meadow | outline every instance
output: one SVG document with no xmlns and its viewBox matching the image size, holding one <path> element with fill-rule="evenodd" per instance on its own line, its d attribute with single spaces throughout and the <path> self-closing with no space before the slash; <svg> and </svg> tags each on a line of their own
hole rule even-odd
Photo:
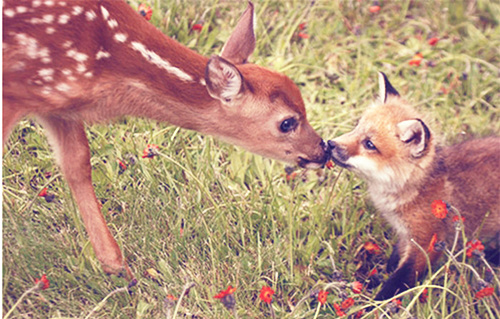
<svg viewBox="0 0 500 319">
<path fill-rule="evenodd" d="M 385 266 L 397 238 L 370 203 L 363 180 L 338 167 L 314 171 L 295 168 L 250 153 L 207 136 L 152 121 L 127 117 L 113 124 L 88 127 L 87 133 L 91 144 L 94 186 L 106 220 L 139 282 L 128 290 L 126 279 L 105 274 L 96 259 L 68 187 L 54 161 L 42 128 L 30 119 L 23 120 L 12 133 L 3 153 L 2 238 L 2 287 L 3 315 L 12 310 L 8 318 L 217 318 L 337 318 L 343 311 L 348 318 L 500 318 L 499 268 L 491 272 L 479 256 L 468 258 L 460 247 L 451 252 L 416 287 L 398 296 L 399 301 L 373 302 L 379 283 L 388 277 Z M 428 116 L 430 126 L 446 145 L 474 137 L 500 134 L 500 4 L 493 0 L 461 1 L 442 0 L 426 1 L 343 1 L 255 0 L 257 47 L 250 62 L 287 74 L 301 89 L 311 125 L 327 140 L 352 130 L 364 109 L 377 97 L 377 71 L 384 71 L 403 97 Z M 217 54 L 246 6 L 246 1 L 180 0 L 145 1 L 153 10 L 151 22 L 168 35 L 203 55 Z M 215 296 L 229 286 L 236 287 L 234 310 L 229 310 Z M 44 273 L 50 282 L 49 288 L 23 296 Z M 274 289 L 271 306 L 258 298 L 263 285 Z M 148 143 L 158 145 L 160 153 L 152 158 L 141 158 Z M 481 298 L 476 295 L 485 285 L 495 288 L 492 295 Z M 316 296 L 320 290 L 329 291 L 323 306 Z M 349 297 L 355 304 L 340 308 Z M 362 283 L 361 291 L 354 290 L 353 282 Z M 358 312 L 369 306 L 375 306 L 372 312 Z M 38 196 L 45 187 L 49 196 Z M 471 240 L 458 235 L 459 242 Z"/>
</svg>

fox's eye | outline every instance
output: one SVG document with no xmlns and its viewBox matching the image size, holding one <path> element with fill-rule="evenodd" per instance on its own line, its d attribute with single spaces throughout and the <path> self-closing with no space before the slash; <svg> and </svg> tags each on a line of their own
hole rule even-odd
<svg viewBox="0 0 500 319">
<path fill-rule="evenodd" d="M 366 149 L 371 150 L 377 150 L 377 149 L 371 140 L 368 139 L 363 141 L 363 145 Z"/>
<path fill-rule="evenodd" d="M 281 132 L 286 133 L 287 133 L 295 129 L 297 125 L 297 120 L 294 118 L 288 118 L 281 122 L 280 127 Z"/>
</svg>

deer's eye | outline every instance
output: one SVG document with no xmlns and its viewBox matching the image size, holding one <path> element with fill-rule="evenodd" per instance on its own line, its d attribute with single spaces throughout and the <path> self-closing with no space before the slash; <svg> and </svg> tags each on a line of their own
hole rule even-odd
<svg viewBox="0 0 500 319">
<path fill-rule="evenodd" d="M 296 119 L 294 118 L 289 118 L 284 120 L 283 120 L 280 125 L 280 128 L 281 132 L 286 133 L 287 133 L 295 129 L 298 123 Z"/>
<path fill-rule="evenodd" d="M 362 144 L 363 144 L 364 147 L 368 150 L 377 150 L 376 146 L 375 146 L 371 140 L 367 139 L 365 140 L 364 140 Z"/>
</svg>

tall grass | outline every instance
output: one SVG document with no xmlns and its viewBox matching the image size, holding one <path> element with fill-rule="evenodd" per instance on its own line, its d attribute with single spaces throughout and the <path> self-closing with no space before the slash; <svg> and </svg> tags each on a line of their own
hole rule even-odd
<svg viewBox="0 0 500 319">
<path fill-rule="evenodd" d="M 396 238 L 366 198 L 364 183 L 350 173 L 337 168 L 323 171 L 299 171 L 294 179 L 287 180 L 283 164 L 253 155 L 208 137 L 157 122 L 129 118 L 113 125 L 92 126 L 87 130 L 91 146 L 94 185 L 106 219 L 139 282 L 135 287 L 108 295 L 128 283 L 122 278 L 105 275 L 96 260 L 70 192 L 53 160 L 42 129 L 29 119 L 22 121 L 12 133 L 3 156 L 3 312 L 13 309 L 11 318 L 169 318 L 175 316 L 167 295 L 180 296 L 187 282 L 196 284 L 175 308 L 176 318 L 230 318 L 234 317 L 214 296 L 229 285 L 235 286 L 236 312 L 240 318 L 262 318 L 270 315 L 269 307 L 257 297 L 264 284 L 276 290 L 272 305 L 277 318 L 328 318 L 337 316 L 333 305 L 353 296 L 355 304 L 345 312 L 350 315 L 371 304 L 378 287 L 369 275 L 376 268 L 379 276 L 388 277 L 384 267 Z M 371 14 L 369 1 L 256 1 L 257 46 L 251 62 L 285 73 L 300 86 L 311 123 L 326 140 L 351 130 L 362 111 L 376 96 L 377 71 L 384 71 L 401 94 L 432 118 L 431 125 L 447 144 L 470 137 L 499 134 L 500 44 L 500 5 L 495 1 L 380 1 L 381 11 Z M 477 258 L 469 259 L 457 248 L 417 286 L 400 297 L 403 304 L 395 307 L 390 300 L 376 310 L 384 318 L 495 318 L 500 317 L 498 283 L 493 279 L 495 295 L 481 299 L 474 298 L 479 278 L 489 279 L 485 264 Z M 244 9 L 244 2 L 200 0 L 192 1 L 149 1 L 154 10 L 152 22 L 168 35 L 203 55 L 217 54 Z M 15 304 L 43 273 L 50 279 L 50 288 L 26 296 L 12 309 Z M 160 155 L 152 159 L 140 159 L 143 149 L 150 143 L 160 145 Z M 315 291 L 329 290 L 328 302 L 318 309 Z M 382 254 L 371 254 L 362 247 L 367 241 L 380 245 Z M 43 187 L 56 196 L 50 203 L 37 196 Z M 354 294 L 349 286 L 356 280 L 364 284 L 362 294 Z M 418 51 L 425 57 L 419 67 L 408 63 Z M 429 296 L 425 304 L 418 300 L 425 287 Z M 191 30 L 194 23 L 204 24 L 201 32 Z M 434 36 L 440 41 L 432 47 L 427 41 Z M 129 165 L 121 172 L 118 158 Z M 298 37 L 299 30 L 310 37 Z"/>
</svg>

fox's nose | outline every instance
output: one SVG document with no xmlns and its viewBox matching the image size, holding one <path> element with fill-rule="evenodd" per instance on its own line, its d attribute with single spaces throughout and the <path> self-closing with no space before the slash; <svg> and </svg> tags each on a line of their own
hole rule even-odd
<svg viewBox="0 0 500 319">
<path fill-rule="evenodd" d="M 336 148 L 337 144 L 332 140 L 330 140 L 326 143 L 328 144 L 328 148 L 330 151 Z"/>
</svg>

